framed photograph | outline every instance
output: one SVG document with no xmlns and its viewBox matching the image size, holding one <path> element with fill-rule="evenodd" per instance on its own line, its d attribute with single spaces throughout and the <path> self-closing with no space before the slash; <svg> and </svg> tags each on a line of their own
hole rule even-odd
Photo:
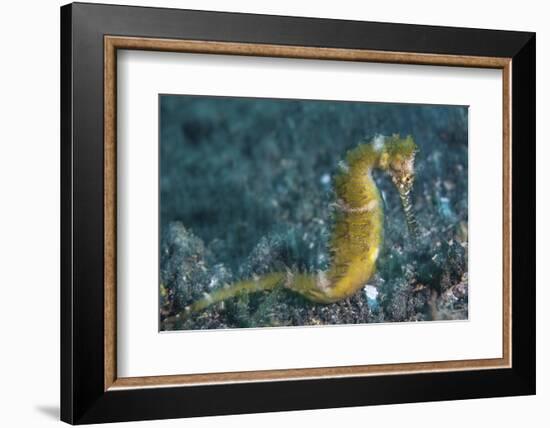
<svg viewBox="0 0 550 428">
<path fill-rule="evenodd" d="M 535 394 L 535 37 L 533 33 L 76 3 L 61 7 L 61 191 L 62 195 L 61 372 L 61 419 L 75 424 Z"/>
</svg>

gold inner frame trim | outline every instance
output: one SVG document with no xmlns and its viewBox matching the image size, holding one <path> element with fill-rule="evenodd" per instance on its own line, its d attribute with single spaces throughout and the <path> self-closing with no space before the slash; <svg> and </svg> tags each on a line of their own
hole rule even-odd
<svg viewBox="0 0 550 428">
<path fill-rule="evenodd" d="M 270 381 L 284 381 L 319 378 L 359 377 L 363 376 L 507 368 L 511 367 L 511 330 L 512 324 L 511 313 L 511 209 L 511 192 L 512 176 L 511 151 L 511 58 L 505 58 L 412 53 L 298 46 L 145 38 L 105 36 L 104 41 L 104 390 L 139 388 Z M 117 234 L 116 203 L 117 176 L 116 163 L 116 127 L 117 49 L 251 56 L 369 62 L 501 69 L 503 85 L 503 284 L 503 321 L 502 325 L 503 345 L 502 358 L 410 363 L 271 370 L 121 378 L 117 377 L 116 356 L 117 329 L 116 314 L 116 238 Z"/>
</svg>

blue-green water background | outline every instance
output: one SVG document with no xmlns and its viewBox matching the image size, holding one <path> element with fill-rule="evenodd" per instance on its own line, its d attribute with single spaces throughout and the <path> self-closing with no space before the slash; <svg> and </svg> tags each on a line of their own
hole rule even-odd
<svg viewBox="0 0 550 428">
<path fill-rule="evenodd" d="M 165 313 L 174 313 L 204 293 L 235 280 L 283 268 L 313 272 L 327 268 L 329 262 L 327 245 L 331 230 L 333 193 L 332 179 L 347 151 L 366 138 L 376 135 L 412 135 L 420 149 L 416 159 L 416 179 L 413 197 L 421 232 L 421 241 L 412 248 L 398 198 L 389 179 L 381 173 L 374 176 L 383 194 L 385 217 L 385 251 L 379 263 L 379 272 L 371 282 L 380 292 L 374 300 L 360 292 L 361 308 L 350 309 L 353 316 L 340 316 L 344 312 L 338 304 L 316 308 L 312 304 L 282 291 L 272 295 L 248 296 L 210 310 L 183 325 L 169 326 L 164 328 L 209 328 L 389 321 L 425 320 L 437 318 L 467 318 L 468 107 L 321 101 L 161 95 L 160 100 L 160 148 L 161 280 L 166 288 Z M 456 300 L 441 302 L 441 314 L 436 314 L 428 302 L 434 292 L 440 296 L 458 284 L 465 290 Z M 329 306 L 339 309 L 334 317 Z"/>
</svg>

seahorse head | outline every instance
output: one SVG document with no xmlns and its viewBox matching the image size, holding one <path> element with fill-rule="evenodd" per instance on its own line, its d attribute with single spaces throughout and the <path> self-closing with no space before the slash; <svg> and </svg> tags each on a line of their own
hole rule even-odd
<svg viewBox="0 0 550 428">
<path fill-rule="evenodd" d="M 388 171 L 390 174 L 393 182 L 400 194 L 408 195 L 414 183 L 415 173 L 414 166 L 415 156 L 417 151 L 417 147 L 413 140 L 410 136 L 402 139 L 398 136 L 394 135 L 386 143 L 388 155 Z"/>
<path fill-rule="evenodd" d="M 372 143 L 373 147 L 376 149 L 378 144 L 379 160 L 379 167 L 388 172 L 399 194 L 405 214 L 408 226 L 410 231 L 413 236 L 417 236 L 417 227 L 410 197 L 410 193 L 414 183 L 415 177 L 415 156 L 418 150 L 413 138 L 410 135 L 403 139 L 399 135 L 395 134 L 390 137 L 376 137 Z M 382 142 L 376 140 L 382 138 Z"/>
</svg>

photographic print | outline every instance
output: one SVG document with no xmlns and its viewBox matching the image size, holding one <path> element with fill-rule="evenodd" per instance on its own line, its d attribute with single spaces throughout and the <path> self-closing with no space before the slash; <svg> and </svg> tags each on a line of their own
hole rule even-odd
<svg viewBox="0 0 550 428">
<path fill-rule="evenodd" d="M 160 331 L 305 326 L 458 320 L 468 320 L 468 107 L 461 106 L 175 95 L 159 95 L 160 208 L 159 313 Z"/>
</svg>

